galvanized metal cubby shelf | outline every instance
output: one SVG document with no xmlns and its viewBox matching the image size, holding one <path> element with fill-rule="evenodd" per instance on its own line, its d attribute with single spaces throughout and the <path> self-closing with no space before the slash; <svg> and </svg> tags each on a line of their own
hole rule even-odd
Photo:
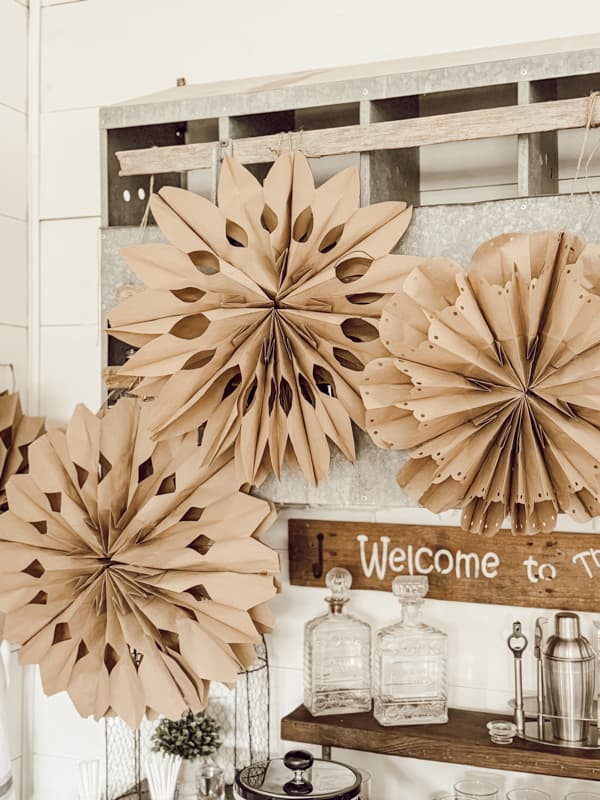
<svg viewBox="0 0 600 800">
<path fill-rule="evenodd" d="M 305 151 L 323 178 L 322 157 L 359 153 L 362 204 L 393 198 L 404 199 L 416 206 L 413 221 L 398 250 L 408 254 L 446 255 L 466 265 L 477 244 L 504 231 L 567 228 L 578 232 L 589 211 L 589 199 L 584 194 L 558 194 L 558 131 L 586 126 L 590 92 L 600 90 L 600 36 L 577 52 L 544 53 L 538 45 L 537 54 L 482 62 L 474 53 L 465 62 L 416 68 L 405 61 L 200 86 L 179 86 L 158 94 L 100 110 L 103 165 L 102 214 L 102 301 L 104 314 L 136 282 L 118 255 L 120 248 L 135 241 L 147 201 L 150 177 L 154 175 L 154 189 L 166 184 L 188 187 L 214 199 L 223 154 L 232 153 L 261 178 L 278 152 L 294 147 Z M 504 769 L 598 779 L 600 768 L 597 758 L 575 751 L 548 754 L 529 742 L 507 750 L 490 744 L 482 726 L 490 715 L 455 711 L 450 726 L 381 730 L 368 715 L 312 720 L 302 706 L 282 721 L 282 737 L 321 744 L 327 754 L 331 745 Z M 516 136 L 517 183 L 514 198 L 458 205 L 421 205 L 420 147 L 437 143 L 470 141 L 501 136 Z M 286 471 L 280 482 L 268 481 L 260 490 L 274 501 L 289 504 L 318 503 L 339 506 L 377 506 L 409 504 L 397 488 L 394 476 L 405 455 L 376 449 L 365 435 L 357 434 L 358 463 L 353 466 L 334 453 L 330 481 L 313 489 Z M 126 349 L 108 337 L 105 356 L 107 384 L 119 383 L 110 367 L 123 362 Z M 160 241 L 160 233 L 152 224 L 145 233 L 146 241 Z M 600 106 L 597 102 L 592 124 L 600 125 Z M 598 211 L 589 230 L 597 231 Z"/>
<path fill-rule="evenodd" d="M 119 256 L 120 247 L 136 241 L 152 174 L 155 190 L 164 184 L 186 186 L 214 199 L 222 155 L 232 153 L 260 177 L 265 174 L 276 153 L 295 146 L 314 158 L 311 162 L 322 178 L 328 161 L 322 157 L 355 153 L 360 167 L 363 204 L 391 198 L 404 199 L 416 205 L 411 227 L 398 248 L 403 253 L 450 256 L 466 266 L 479 243 L 504 231 L 567 227 L 578 231 L 589 209 L 586 195 L 558 195 L 558 131 L 586 126 L 590 92 L 600 89 L 600 37 L 594 37 L 592 49 L 481 62 L 471 53 L 468 64 L 459 64 L 415 69 L 405 61 L 198 86 L 181 86 L 131 102 L 102 109 L 100 116 L 103 163 L 102 299 L 104 314 L 135 281 Z M 420 147 L 436 143 L 459 142 L 499 136 L 516 136 L 517 186 L 514 199 L 456 205 L 420 206 Z M 376 449 L 365 435 L 357 436 L 359 460 L 355 467 L 334 454 L 331 480 L 315 490 L 286 472 L 281 482 L 270 482 L 264 490 L 276 502 L 375 506 L 408 503 L 395 484 L 394 474 L 405 455 Z M 125 347 L 109 337 L 105 351 L 108 384 L 116 383 L 112 366 L 124 362 Z M 146 241 L 158 241 L 161 235 L 152 224 L 146 232 Z M 600 123 L 600 101 L 591 122 Z"/>
</svg>

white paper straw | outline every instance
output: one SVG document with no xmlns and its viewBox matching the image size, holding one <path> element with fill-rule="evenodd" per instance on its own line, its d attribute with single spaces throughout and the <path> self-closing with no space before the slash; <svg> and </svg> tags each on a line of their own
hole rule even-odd
<svg viewBox="0 0 600 800">
<path fill-rule="evenodd" d="M 91 761 L 79 762 L 79 771 L 78 794 L 79 800 L 102 800 L 102 793 L 100 773 L 100 763 L 98 759 Z"/>
<path fill-rule="evenodd" d="M 173 800 L 176 788 L 178 776 L 182 761 L 181 756 L 167 755 L 160 753 L 151 753 L 146 761 L 145 770 L 149 788 L 152 800 Z"/>
</svg>

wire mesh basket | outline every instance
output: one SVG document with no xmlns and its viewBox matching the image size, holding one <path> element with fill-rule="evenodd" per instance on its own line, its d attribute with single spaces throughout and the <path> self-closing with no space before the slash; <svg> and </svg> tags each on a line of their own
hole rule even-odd
<svg viewBox="0 0 600 800">
<path fill-rule="evenodd" d="M 236 769 L 269 759 L 270 722 L 269 718 L 270 688 L 268 654 L 265 638 L 257 647 L 257 660 L 253 666 L 239 674 L 235 688 L 230 689 L 220 684 L 212 683 L 206 711 L 219 722 L 222 745 L 214 757 L 215 762 L 223 769 L 227 783 L 232 785 Z M 152 746 L 151 738 L 157 723 L 145 719 L 138 730 L 132 730 L 119 718 L 114 717 L 105 719 L 105 736 L 106 800 L 149 800 L 148 786 L 143 778 L 144 765 Z"/>
</svg>

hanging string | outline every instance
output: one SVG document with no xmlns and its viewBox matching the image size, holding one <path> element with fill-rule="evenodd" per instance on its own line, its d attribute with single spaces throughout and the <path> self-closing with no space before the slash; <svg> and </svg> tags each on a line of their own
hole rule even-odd
<svg viewBox="0 0 600 800">
<path fill-rule="evenodd" d="M 269 146 L 269 150 L 273 153 L 274 153 L 277 158 L 281 155 L 282 149 L 281 150 L 284 133 L 285 132 L 280 132 L 278 142 L 276 147 L 274 148 Z"/>
<path fill-rule="evenodd" d="M 325 154 L 319 153 L 315 153 L 305 150 L 302 145 L 303 135 L 304 131 L 301 128 L 298 132 L 289 131 L 285 132 L 280 132 L 277 144 L 275 147 L 269 146 L 268 149 L 277 157 L 281 156 L 284 136 L 287 136 L 287 150 L 290 152 L 296 151 L 301 152 L 308 158 L 321 158 Z M 294 145 L 294 135 L 297 134 L 297 141 Z"/>
<path fill-rule="evenodd" d="M 0 363 L 0 367 L 3 367 L 9 369 L 11 374 L 11 393 L 14 393 L 16 390 L 16 378 L 15 371 L 13 363 L 8 362 L 4 363 Z"/>
<path fill-rule="evenodd" d="M 591 128 L 598 127 L 598 123 L 594 123 L 594 115 L 597 101 L 600 96 L 600 91 L 595 91 L 590 94 L 588 102 L 588 110 L 585 128 L 584 135 L 571 188 L 570 196 L 573 197 L 578 179 L 580 175 L 584 156 Z M 583 225 L 583 230 L 585 230 L 593 218 L 595 210 L 595 199 L 591 184 L 589 172 L 591 164 L 600 146 L 600 138 L 592 149 L 585 163 L 584 172 L 587 193 L 590 200 L 590 211 Z"/>
</svg>

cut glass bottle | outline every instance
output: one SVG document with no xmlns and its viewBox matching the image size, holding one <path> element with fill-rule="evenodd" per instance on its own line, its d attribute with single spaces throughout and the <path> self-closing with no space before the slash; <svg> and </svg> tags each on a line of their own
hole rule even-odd
<svg viewBox="0 0 600 800">
<path fill-rule="evenodd" d="M 328 612 L 306 623 L 304 645 L 304 705 L 315 716 L 338 713 L 355 713 L 371 710 L 371 633 L 369 624 L 345 611 L 352 579 L 350 572 L 343 568 L 333 568 L 326 574 L 326 584 L 331 594 L 326 598 Z"/>
<path fill-rule="evenodd" d="M 422 622 L 421 613 L 424 598 L 428 590 L 428 579 L 424 576 L 400 576 L 395 578 L 392 584 L 393 593 L 399 599 L 402 609 L 401 621 L 378 630 L 375 639 L 374 678 L 374 716 L 381 725 L 402 725 L 444 723 L 448 721 L 447 695 L 447 634 Z"/>
</svg>

